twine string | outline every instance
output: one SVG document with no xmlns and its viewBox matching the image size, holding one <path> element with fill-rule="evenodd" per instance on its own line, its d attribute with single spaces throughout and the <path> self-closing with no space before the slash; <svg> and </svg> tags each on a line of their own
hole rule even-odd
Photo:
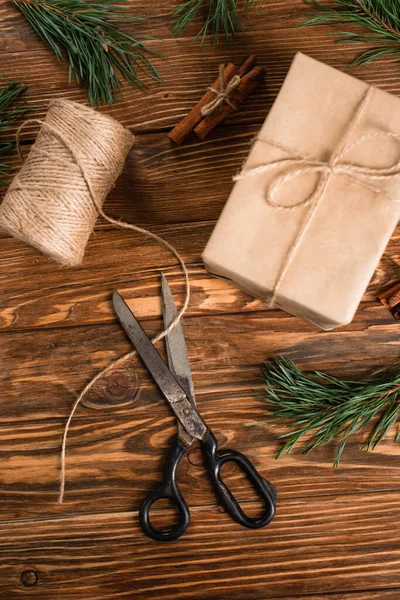
<svg viewBox="0 0 400 600">
<path fill-rule="evenodd" d="M 137 351 L 133 350 L 112 362 L 93 377 L 77 397 L 72 407 L 62 435 L 62 439 L 60 461 L 60 484 L 59 489 L 58 504 L 62 504 L 65 492 L 66 470 L 66 461 L 67 441 L 69 429 L 75 412 L 82 400 L 99 379 L 106 375 L 116 367 L 124 363 L 136 355 Z M 133 225 L 116 220 L 101 212 L 101 216 L 116 227 L 133 230 L 144 234 L 154 239 L 168 248 L 179 261 L 185 278 L 186 289 L 184 302 L 177 316 L 168 328 L 167 328 L 151 339 L 154 345 L 167 336 L 177 325 L 181 320 L 187 310 L 190 300 L 190 283 L 189 274 L 185 262 L 176 249 L 164 239 L 149 231 Z"/>
<path fill-rule="evenodd" d="M 349 145 L 348 141 L 360 121 L 374 91 L 374 87 L 369 87 L 353 116 L 348 128 L 337 146 L 327 161 L 321 161 L 311 157 L 302 156 L 294 150 L 272 140 L 259 137 L 259 141 L 281 149 L 290 154 L 290 158 L 273 161 L 253 168 L 245 169 L 235 177 L 233 181 L 239 181 L 247 178 L 261 175 L 280 167 L 284 171 L 275 175 L 267 187 L 265 198 L 267 204 L 275 209 L 289 211 L 310 205 L 310 209 L 306 215 L 295 239 L 288 251 L 283 262 L 274 285 L 270 302 L 271 307 L 275 306 L 280 287 L 285 278 L 296 253 L 317 211 L 325 191 L 332 176 L 340 174 L 345 176 L 373 192 L 397 204 L 400 204 L 400 199 L 375 185 L 373 181 L 389 181 L 400 174 L 400 160 L 388 167 L 367 167 L 343 160 L 354 148 L 367 141 L 379 138 L 385 138 L 399 140 L 400 134 L 388 132 L 378 132 L 364 135 Z M 282 185 L 307 173 L 321 176 L 311 195 L 289 206 L 282 204 L 276 197 Z"/>
<path fill-rule="evenodd" d="M 234 75 L 230 81 L 226 84 L 224 70 L 226 66 L 222 63 L 219 67 L 220 89 L 218 90 L 211 86 L 207 89 L 216 96 L 212 101 L 207 104 L 200 110 L 203 117 L 209 116 L 218 110 L 225 103 L 229 105 L 233 110 L 237 111 L 237 106 L 230 100 L 230 96 L 234 90 L 238 87 L 241 81 L 241 77 L 238 75 Z"/>
<path fill-rule="evenodd" d="M 112 218 L 104 212 L 102 206 L 107 192 L 112 187 L 115 178 L 113 176 L 102 188 L 103 193 L 99 195 L 93 186 L 94 174 L 81 158 L 79 146 L 73 146 L 66 135 L 62 132 L 62 128 L 38 119 L 31 119 L 24 122 L 19 128 L 16 135 L 17 149 L 22 161 L 26 163 L 21 147 L 21 132 L 26 125 L 32 122 L 41 124 L 41 130 L 57 140 L 72 158 L 73 164 L 79 171 L 90 200 L 91 207 L 97 217 L 99 215 L 116 228 L 134 231 L 150 238 L 167 248 L 178 260 L 183 272 L 185 281 L 185 296 L 183 304 L 177 316 L 171 324 L 152 339 L 154 344 L 161 340 L 171 332 L 181 320 L 187 309 L 190 301 L 190 282 L 188 270 L 183 258 L 175 247 L 162 237 L 144 228 Z M 136 355 L 135 349 L 113 361 L 94 376 L 87 384 L 77 397 L 72 407 L 63 432 L 61 441 L 59 489 L 58 504 L 62 504 L 65 492 L 67 444 L 69 430 L 73 417 L 83 398 L 101 377 L 105 376 L 113 369 Z M 29 155 L 29 159 L 40 161 L 41 157 L 63 167 L 68 175 L 67 169 L 71 170 L 71 162 L 63 157 L 57 156 L 42 145 L 35 143 Z M 12 185 L 18 192 L 30 192 L 42 189 L 41 183 L 29 182 L 29 185 L 19 180 L 17 175 Z M 89 122 L 93 114 L 97 115 L 96 111 L 75 105 L 87 112 L 85 117 Z M 44 218 L 41 214 L 43 223 L 51 225 L 48 217 Z M 112 170 L 113 174 L 122 170 L 122 166 Z M 116 127 L 123 129 L 118 123 L 114 122 Z M 67 109 L 73 103 L 66 102 Z M 58 230 L 59 236 L 63 235 L 62 230 Z"/>
</svg>

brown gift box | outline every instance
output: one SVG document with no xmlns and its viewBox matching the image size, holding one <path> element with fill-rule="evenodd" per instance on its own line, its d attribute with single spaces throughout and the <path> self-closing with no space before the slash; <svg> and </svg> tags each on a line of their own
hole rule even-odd
<svg viewBox="0 0 400 600">
<path fill-rule="evenodd" d="M 203 254 L 204 265 L 213 274 L 226 278 L 251 294 L 328 330 L 350 322 L 398 221 L 400 208 L 400 99 L 299 53 L 295 58 L 281 90 L 251 150 L 249 156 Z"/>
</svg>

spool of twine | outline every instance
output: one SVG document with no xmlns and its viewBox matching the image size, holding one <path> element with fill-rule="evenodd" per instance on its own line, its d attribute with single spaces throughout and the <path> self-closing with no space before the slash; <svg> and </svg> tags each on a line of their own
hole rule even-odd
<svg viewBox="0 0 400 600">
<path fill-rule="evenodd" d="M 28 122 L 34 121 L 41 124 L 41 128 L 24 164 L 10 186 L 0 208 L 0 226 L 12 235 L 33 246 L 60 263 L 71 266 L 79 265 L 82 261 L 87 243 L 99 214 L 115 227 L 134 231 L 151 238 L 168 249 L 179 261 L 184 275 L 186 289 L 184 303 L 172 324 L 153 338 L 153 343 L 160 341 L 178 324 L 188 307 L 190 299 L 190 284 L 188 271 L 182 257 L 173 245 L 156 234 L 141 227 L 112 218 L 103 212 L 103 202 L 122 171 L 125 161 L 133 142 L 133 135 L 115 120 L 92 109 L 67 100 L 56 100 L 51 102 L 45 121 L 33 120 L 26 121 L 17 132 L 17 146 L 19 150 L 19 136 L 22 129 Z M 65 490 L 67 444 L 68 433 L 73 417 L 83 398 L 98 380 L 116 367 L 134 356 L 137 351 L 132 351 L 114 361 L 92 378 L 78 396 L 72 406 L 62 437 L 60 460 L 60 482 L 58 502 L 62 504 Z"/>
<path fill-rule="evenodd" d="M 112 118 L 77 103 L 61 99 L 51 102 L 45 121 L 34 120 L 42 125 L 37 137 L 21 169 L 12 182 L 0 207 L 0 227 L 12 235 L 36 248 L 61 264 L 75 266 L 82 262 L 88 241 L 107 195 L 114 185 L 124 166 L 126 158 L 133 143 L 133 137 L 130 131 Z"/>
</svg>

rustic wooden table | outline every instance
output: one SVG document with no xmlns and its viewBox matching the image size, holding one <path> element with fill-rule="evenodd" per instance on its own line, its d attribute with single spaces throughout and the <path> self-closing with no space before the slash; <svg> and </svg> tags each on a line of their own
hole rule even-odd
<svg viewBox="0 0 400 600">
<path fill-rule="evenodd" d="M 151 335 L 160 330 L 159 272 L 165 271 L 179 303 L 184 291 L 180 268 L 165 249 L 138 235 L 99 222 L 81 268 L 65 269 L 16 240 L 2 234 L 0 248 L 1 325 L 0 528 L 0 596 L 6 600 L 17 598 L 101 600 L 109 598 L 227 600 L 271 599 L 393 600 L 400 597 L 399 494 L 400 485 L 399 446 L 389 440 L 368 456 L 358 448 L 360 439 L 350 442 L 339 470 L 331 467 L 336 448 L 331 445 L 305 458 L 298 450 L 275 462 L 280 427 L 248 427 L 244 424 L 265 417 L 264 404 L 253 395 L 260 388 L 259 365 L 269 356 L 282 353 L 305 367 L 324 369 L 339 376 L 358 377 L 399 357 L 399 326 L 375 299 L 375 290 L 400 273 L 399 234 L 395 235 L 352 325 L 325 334 L 297 318 L 266 306 L 205 273 L 199 257 L 231 188 L 231 178 L 241 164 L 280 87 L 297 49 L 344 70 L 356 47 L 335 45 L 324 28 L 297 29 L 305 12 L 301 0 L 269 0 L 230 46 L 191 43 L 194 26 L 183 39 L 170 39 L 172 0 L 129 0 L 133 11 L 149 16 L 140 29 L 162 40 L 149 42 L 169 57 L 155 59 L 166 81 L 144 93 L 130 88 L 109 112 L 135 132 L 137 138 L 125 171 L 106 203 L 107 213 L 151 229 L 173 243 L 186 258 L 194 289 L 185 327 L 199 407 L 222 442 L 245 452 L 280 490 L 277 517 L 265 531 L 242 530 L 220 509 L 207 481 L 199 447 L 192 448 L 180 471 L 181 488 L 191 507 L 192 523 L 187 535 L 172 545 L 159 545 L 145 538 L 137 524 L 139 502 L 161 477 L 161 467 L 176 424 L 142 367 L 134 361 L 99 383 L 76 413 L 70 432 L 65 505 L 57 506 L 60 439 L 70 408 L 80 390 L 98 370 L 131 348 L 115 319 L 110 300 L 113 288 L 120 289 Z M 30 88 L 32 116 L 42 118 L 50 99 L 64 97 L 84 102 L 84 93 L 74 84 L 68 85 L 68 65 L 58 62 L 8 2 L 0 1 L 0 70 L 8 81 L 21 74 Z M 164 135 L 192 106 L 215 76 L 220 61 L 240 61 L 253 52 L 268 69 L 268 80 L 239 111 L 203 144 L 192 140 L 178 149 Z M 396 94 L 400 94 L 400 64 L 384 60 L 358 70 L 357 75 Z M 250 491 L 237 492 L 250 511 L 255 505 Z M 225 477 L 240 491 L 238 474 L 232 470 Z M 33 127 L 24 134 L 27 144 L 35 137 Z M 169 517 L 168 508 L 160 508 L 159 515 Z"/>
</svg>

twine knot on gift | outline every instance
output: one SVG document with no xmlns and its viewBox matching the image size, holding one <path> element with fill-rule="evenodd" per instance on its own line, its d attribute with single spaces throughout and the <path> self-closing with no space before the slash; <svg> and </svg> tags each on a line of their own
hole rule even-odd
<svg viewBox="0 0 400 600">
<path fill-rule="evenodd" d="M 225 65 L 222 63 L 219 68 L 220 86 L 219 90 L 211 86 L 207 89 L 217 96 L 202 108 L 201 111 L 202 116 L 205 117 L 212 114 L 220 108 L 225 103 L 229 105 L 233 110 L 237 110 L 237 106 L 230 100 L 230 95 L 239 85 L 241 81 L 241 77 L 238 75 L 234 75 L 230 81 L 226 83 L 224 71 Z"/>
<path fill-rule="evenodd" d="M 344 160 L 345 156 L 358 146 L 373 139 L 384 138 L 400 140 L 400 133 L 384 132 L 376 132 L 364 135 L 352 143 L 347 142 L 361 119 L 362 115 L 375 89 L 370 86 L 360 103 L 345 134 L 327 161 L 318 160 L 314 158 L 303 156 L 294 150 L 275 141 L 262 138 L 256 140 L 283 150 L 293 156 L 286 159 L 281 159 L 252 168 L 246 169 L 233 178 L 235 182 L 247 178 L 261 175 L 280 167 L 280 172 L 273 177 L 266 190 L 266 203 L 272 207 L 281 210 L 292 210 L 309 205 L 312 205 L 283 263 L 274 286 L 270 306 L 275 306 L 279 290 L 294 257 L 317 210 L 331 177 L 335 175 L 344 175 L 358 184 L 383 197 L 399 205 L 400 199 L 373 183 L 379 181 L 390 181 L 393 177 L 400 176 L 400 159 L 394 164 L 387 167 L 368 167 Z M 287 182 L 308 173 L 321 176 L 311 196 L 287 206 L 276 199 L 279 189 Z"/>
</svg>

